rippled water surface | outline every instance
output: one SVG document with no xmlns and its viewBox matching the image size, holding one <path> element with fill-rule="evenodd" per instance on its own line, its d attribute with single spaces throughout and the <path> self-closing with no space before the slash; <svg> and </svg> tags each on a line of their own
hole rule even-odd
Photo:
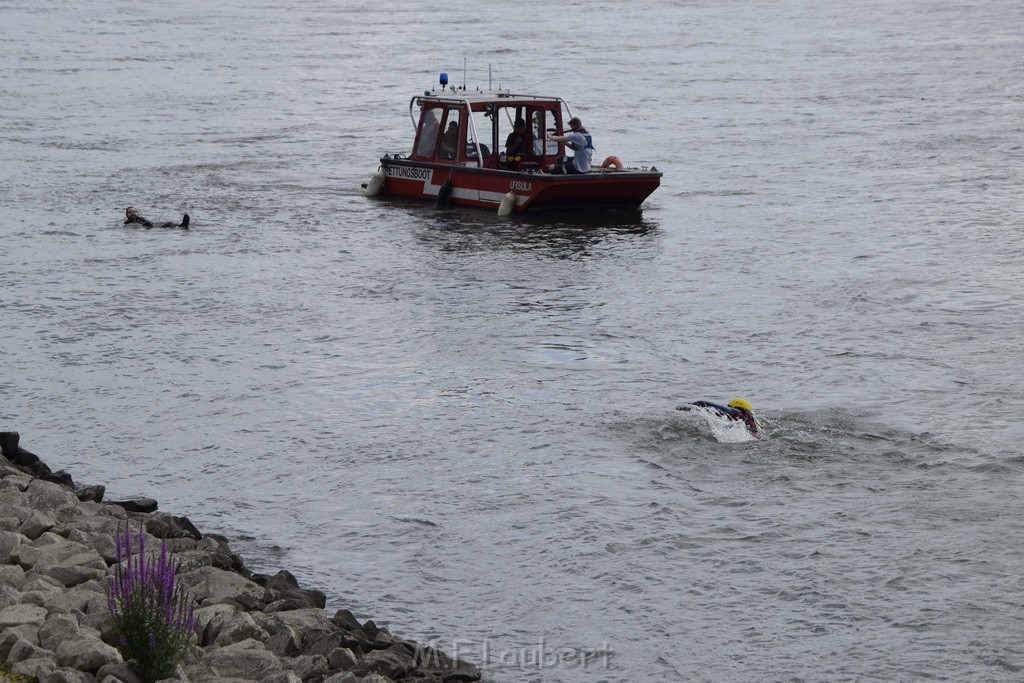
<svg viewBox="0 0 1024 683">
<path fill-rule="evenodd" d="M 25 446 L 82 483 L 106 483 L 109 497 L 148 495 L 207 530 L 227 534 L 256 571 L 289 569 L 340 607 L 483 664 L 495 681 L 870 680 L 1015 680 L 1024 672 L 1021 372 L 1024 239 L 1024 5 L 1008 1 L 692 2 L 492 3 L 440 6 L 410 2 L 32 2 L 0 2 L 0 428 L 19 430 Z M 444 69 L 460 82 L 494 85 L 566 97 L 594 135 L 598 153 L 664 170 L 664 182 L 640 213 L 501 219 L 486 213 L 361 197 L 380 154 L 411 148 L 408 102 Z M 746 396 L 769 424 L 769 439 L 749 443 L 673 407 L 694 399 L 723 400 Z M 190 232 L 122 227 L 128 204 L 155 221 L 193 217 Z M 570 654 L 609 649 L 611 658 L 578 666 Z"/>
</svg>

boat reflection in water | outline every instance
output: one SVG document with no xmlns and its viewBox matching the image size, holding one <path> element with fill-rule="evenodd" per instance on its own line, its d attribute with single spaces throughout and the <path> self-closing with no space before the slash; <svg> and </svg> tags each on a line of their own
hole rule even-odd
<svg viewBox="0 0 1024 683">
<path fill-rule="evenodd" d="M 423 216 L 417 236 L 419 241 L 441 251 L 465 253 L 493 250 L 543 253 L 558 258 L 574 258 L 587 255 L 602 247 L 629 238 L 631 248 L 645 248 L 634 240 L 638 237 L 651 238 L 661 233 L 660 223 L 656 219 L 646 218 L 640 210 L 575 212 L 555 210 L 515 217 L 511 220 L 475 210 L 450 207 L 440 210 L 414 202 L 401 201 L 405 209 L 422 211 Z"/>
</svg>

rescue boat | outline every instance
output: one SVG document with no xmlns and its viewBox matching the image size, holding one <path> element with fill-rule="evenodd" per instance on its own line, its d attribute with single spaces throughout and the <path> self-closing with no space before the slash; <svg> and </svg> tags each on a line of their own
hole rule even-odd
<svg viewBox="0 0 1024 683">
<path fill-rule="evenodd" d="M 646 198 L 659 187 L 662 174 L 655 167 L 625 167 L 617 157 L 609 157 L 603 165 L 595 158 L 588 173 L 561 175 L 547 172 L 550 168 L 567 158 L 564 143 L 548 139 L 552 135 L 561 135 L 573 114 L 562 98 L 515 94 L 506 90 L 469 91 L 464 87 L 447 86 L 447 74 L 441 74 L 439 86 L 412 98 L 408 107 L 415 134 L 411 153 L 384 154 L 378 170 L 363 187 L 366 196 L 387 195 L 415 198 L 434 202 L 496 210 L 500 216 L 560 208 L 585 209 L 625 208 L 638 210 Z M 525 137 L 518 153 L 506 154 L 505 143 L 517 120 L 525 122 Z"/>
</svg>

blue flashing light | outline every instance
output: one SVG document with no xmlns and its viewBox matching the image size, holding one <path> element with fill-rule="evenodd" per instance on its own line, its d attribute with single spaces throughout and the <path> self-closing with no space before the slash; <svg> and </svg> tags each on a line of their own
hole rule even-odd
<svg viewBox="0 0 1024 683">
<path fill-rule="evenodd" d="M 448 73 L 442 72 L 439 77 L 439 82 L 442 87 L 446 87 L 448 83 Z"/>
</svg>

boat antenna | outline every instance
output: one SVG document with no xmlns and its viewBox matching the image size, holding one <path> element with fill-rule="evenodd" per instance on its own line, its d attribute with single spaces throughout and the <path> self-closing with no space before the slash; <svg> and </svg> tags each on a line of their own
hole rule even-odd
<svg viewBox="0 0 1024 683">
<path fill-rule="evenodd" d="M 467 90 L 466 89 L 466 82 L 467 62 L 467 58 L 464 57 L 464 70 L 463 91 Z"/>
<path fill-rule="evenodd" d="M 489 62 L 488 67 L 488 90 L 493 90 L 492 83 L 492 74 L 491 65 Z"/>
</svg>

